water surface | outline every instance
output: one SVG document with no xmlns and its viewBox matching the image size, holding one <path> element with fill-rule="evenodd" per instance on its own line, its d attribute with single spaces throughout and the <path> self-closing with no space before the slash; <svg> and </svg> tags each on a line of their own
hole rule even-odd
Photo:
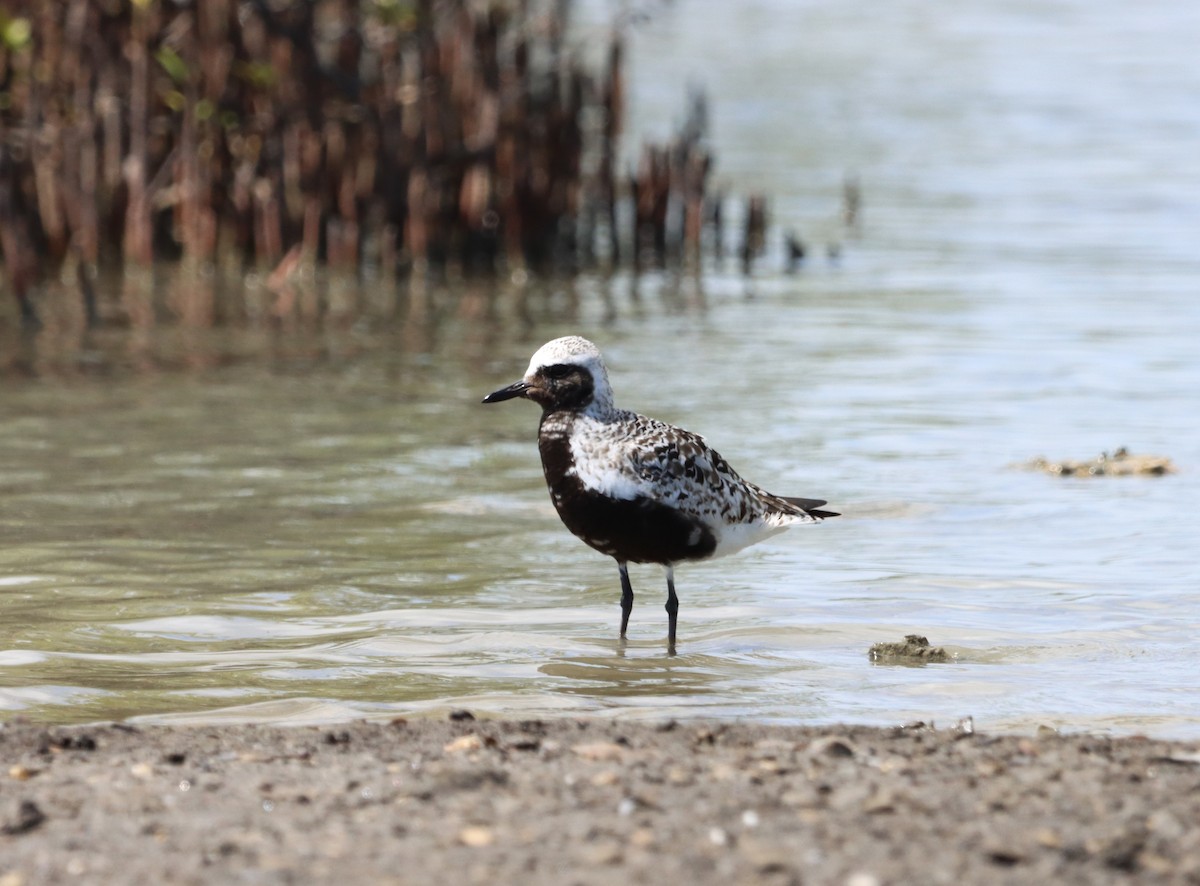
<svg viewBox="0 0 1200 886">
<path fill-rule="evenodd" d="M 468 708 L 505 715 L 736 716 L 805 723 L 973 720 L 984 729 L 1062 728 L 1200 736 L 1200 695 L 1194 675 L 1200 446 L 1196 229 L 1200 216 L 1198 66 L 1193 55 L 1200 14 L 1186 5 L 943 3 L 695 3 L 659 9 L 632 39 L 632 128 L 646 132 L 673 118 L 689 76 L 711 86 L 719 170 L 737 189 L 769 192 L 778 226 L 796 228 L 815 248 L 801 272 L 785 275 L 777 243 L 749 281 L 731 263 L 696 276 L 652 275 L 432 292 L 433 313 L 344 328 L 137 335 L 117 330 L 67 344 L 6 334 L 0 417 L 0 711 L 61 723 L 103 719 L 312 722 Z M 619 402 L 704 433 L 745 476 L 783 494 L 826 497 L 845 517 L 776 537 L 732 559 L 679 568 L 681 654 L 667 658 L 661 570 L 633 569 L 637 599 L 627 648 L 617 646 L 617 569 L 562 530 L 544 492 L 534 442 L 537 409 L 523 402 L 481 407 L 481 395 L 515 378 L 542 340 L 582 332 L 605 348 Z M 1057 479 L 1011 467 L 1035 456 L 1083 458 L 1120 446 L 1171 456 L 1181 470 L 1164 478 Z M 951 664 L 915 668 L 872 666 L 866 648 L 917 631 L 956 655 Z M 858 231 L 840 224 L 841 180 L 858 175 L 865 201 Z"/>
</svg>

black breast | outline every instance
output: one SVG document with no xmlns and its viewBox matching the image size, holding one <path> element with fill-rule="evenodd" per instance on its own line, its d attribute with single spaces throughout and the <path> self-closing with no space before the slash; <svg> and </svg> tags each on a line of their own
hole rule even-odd
<svg viewBox="0 0 1200 886">
<path fill-rule="evenodd" d="M 715 550 L 716 540 L 708 525 L 668 506 L 644 497 L 627 500 L 610 498 L 586 487 L 572 471 L 573 463 L 570 448 L 570 418 L 559 413 L 547 413 L 543 419 L 538 441 L 545 475 L 553 503 L 567 528 L 591 547 L 620 561 L 665 564 L 707 557 Z"/>
</svg>

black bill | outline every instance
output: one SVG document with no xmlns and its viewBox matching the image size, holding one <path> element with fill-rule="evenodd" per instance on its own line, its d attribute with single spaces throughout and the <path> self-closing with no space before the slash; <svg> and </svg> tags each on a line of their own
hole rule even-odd
<svg viewBox="0 0 1200 886">
<path fill-rule="evenodd" d="M 522 396 L 531 386 L 524 381 L 520 381 L 498 390 L 486 396 L 481 402 L 485 404 L 500 402 Z"/>
</svg>

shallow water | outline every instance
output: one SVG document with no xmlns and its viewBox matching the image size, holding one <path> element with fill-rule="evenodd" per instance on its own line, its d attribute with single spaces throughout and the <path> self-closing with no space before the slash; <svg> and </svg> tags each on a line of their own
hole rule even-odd
<svg viewBox="0 0 1200 886">
<path fill-rule="evenodd" d="M 777 248 L 747 282 L 731 264 L 696 277 L 653 276 L 433 294 L 440 309 L 421 319 L 321 331 L 159 334 L 148 340 L 117 331 L 70 343 L 6 339 L 0 415 L 0 710 L 58 722 L 116 718 L 308 722 L 464 708 L 518 717 L 584 712 L 613 716 L 746 716 L 803 723 L 974 719 L 977 728 L 1029 730 L 1037 726 L 1200 736 L 1200 695 L 1194 675 L 1200 446 L 1196 226 L 1200 218 L 1200 172 L 1191 155 L 1200 135 L 1194 43 L 1200 12 L 1176 5 L 943 3 L 809 5 L 780 1 L 755 4 L 679 3 L 658 11 L 633 39 L 633 131 L 649 131 L 675 114 L 685 80 L 704 74 L 711 88 L 719 169 L 739 191 L 766 190 L 778 225 L 797 228 L 817 249 L 800 273 L 783 275 Z M 525 402 L 481 407 L 480 396 L 519 375 L 536 345 L 566 331 L 588 334 L 606 350 L 619 402 L 703 432 L 744 475 L 780 493 L 826 497 L 845 517 L 778 536 L 734 558 L 679 568 L 681 654 L 667 658 L 661 570 L 634 569 L 636 601 L 627 648 L 617 647 L 617 570 L 562 530 L 545 494 L 534 444 L 536 409 Z M 1032 457 L 1083 458 L 1120 447 L 1172 456 L 1180 472 L 1163 478 L 1055 478 L 1011 467 Z M 866 648 L 917 631 L 956 655 L 953 663 L 915 668 L 871 665 Z M 841 178 L 850 169 L 863 181 L 862 229 L 846 232 L 838 221 Z M 824 258 L 825 241 L 844 243 L 839 262 Z"/>
</svg>

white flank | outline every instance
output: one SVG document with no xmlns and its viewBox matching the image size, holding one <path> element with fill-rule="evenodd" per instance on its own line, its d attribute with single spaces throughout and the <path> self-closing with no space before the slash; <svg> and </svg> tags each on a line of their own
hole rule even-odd
<svg viewBox="0 0 1200 886">
<path fill-rule="evenodd" d="M 786 530 L 791 524 L 772 525 L 766 522 L 755 522 L 753 523 L 727 523 L 716 525 L 715 530 L 717 545 L 711 557 L 721 557 L 736 553 L 745 548 Z"/>
</svg>

